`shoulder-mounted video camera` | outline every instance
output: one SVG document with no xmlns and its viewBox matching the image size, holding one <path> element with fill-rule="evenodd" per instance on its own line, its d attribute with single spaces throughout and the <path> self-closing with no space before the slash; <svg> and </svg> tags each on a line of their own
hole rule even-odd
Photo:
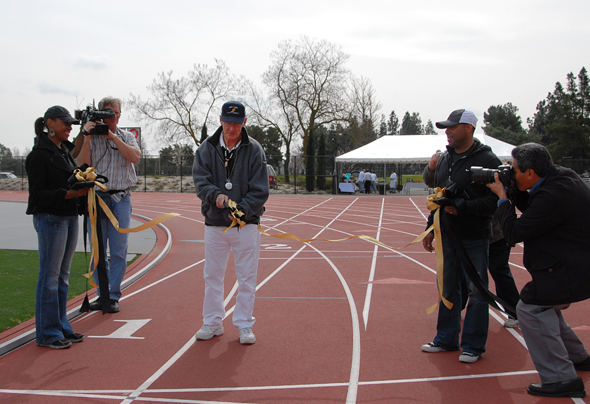
<svg viewBox="0 0 590 404">
<path fill-rule="evenodd" d="M 470 177 L 472 182 L 484 184 L 491 183 L 495 182 L 494 174 L 498 173 L 499 178 L 502 183 L 505 187 L 510 187 L 514 179 L 515 172 L 513 168 L 510 164 L 499 165 L 497 169 L 485 168 L 477 166 L 470 167 Z"/>
<path fill-rule="evenodd" d="M 94 105 L 89 105 L 83 110 L 75 110 L 75 118 L 79 120 L 83 128 L 86 123 L 90 121 L 94 122 L 101 121 L 105 119 L 111 119 L 115 117 L 115 114 L 113 110 L 109 108 L 107 108 L 103 111 L 96 109 Z M 109 132 L 108 125 L 103 123 L 96 123 L 95 127 L 88 134 L 95 135 L 108 135 Z"/>
</svg>

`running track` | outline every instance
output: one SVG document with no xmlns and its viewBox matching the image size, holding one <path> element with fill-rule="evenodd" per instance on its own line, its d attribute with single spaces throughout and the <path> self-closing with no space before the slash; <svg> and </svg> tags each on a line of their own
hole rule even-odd
<svg viewBox="0 0 590 404">
<path fill-rule="evenodd" d="M 448 403 L 585 403 L 588 399 L 550 399 L 526 395 L 527 384 L 539 381 L 519 331 L 503 329 L 503 315 L 491 309 L 487 352 L 476 364 L 460 364 L 457 352 L 429 354 L 420 351 L 421 344 L 431 341 L 435 334 L 436 315 L 426 315 L 425 308 L 436 302 L 435 257 L 417 245 L 403 247 L 425 229 L 425 196 L 270 196 L 262 226 L 271 233 L 293 233 L 305 239 L 316 237 L 335 239 L 362 234 L 373 236 L 392 248 L 386 248 L 358 239 L 338 243 L 316 242 L 307 244 L 263 236 L 255 312 L 257 344 L 250 346 L 239 345 L 239 333 L 231 324 L 235 287 L 232 258 L 226 276 L 226 305 L 225 334 L 209 341 L 195 341 L 194 335 L 201 325 L 203 289 L 202 269 L 204 260 L 203 222 L 196 196 L 187 194 L 133 194 L 133 213 L 152 218 L 173 211 L 182 215 L 163 223 L 170 230 L 172 247 L 163 260 L 149 273 L 124 291 L 120 313 L 103 315 L 96 313 L 85 314 L 73 320 L 74 329 L 88 336 L 85 341 L 61 351 L 38 347 L 32 342 L 0 358 L 0 403 Z M 589 301 L 573 305 L 564 315 L 586 345 L 590 347 Z M 522 247 L 514 247 L 510 262 L 519 290 L 530 278 L 522 266 Z M 166 232 L 156 229 L 158 239 L 154 251 L 128 269 L 134 273 L 160 252 L 168 240 Z M 27 192 L 0 192 L 0 200 L 26 201 Z M 590 373 L 580 373 L 589 389 Z"/>
</svg>

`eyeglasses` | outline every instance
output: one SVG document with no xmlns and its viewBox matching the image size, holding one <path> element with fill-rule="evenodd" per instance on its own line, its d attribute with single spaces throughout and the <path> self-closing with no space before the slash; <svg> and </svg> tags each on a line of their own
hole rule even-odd
<svg viewBox="0 0 590 404">
<path fill-rule="evenodd" d="M 72 122 L 68 121 L 65 120 L 60 118 L 61 121 L 67 126 L 72 126 Z"/>
</svg>

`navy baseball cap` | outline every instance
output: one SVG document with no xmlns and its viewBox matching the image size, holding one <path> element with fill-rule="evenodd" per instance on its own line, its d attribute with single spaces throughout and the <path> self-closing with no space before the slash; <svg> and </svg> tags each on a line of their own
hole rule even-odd
<svg viewBox="0 0 590 404">
<path fill-rule="evenodd" d="M 230 122 L 234 123 L 243 124 L 246 116 L 245 112 L 245 108 L 243 104 L 239 102 L 235 101 L 230 101 L 223 104 L 221 112 L 221 122 Z"/>
<path fill-rule="evenodd" d="M 45 112 L 43 120 L 46 121 L 49 119 L 54 119 L 58 118 L 64 120 L 62 121 L 70 122 L 74 124 L 80 124 L 80 121 L 71 116 L 68 110 L 61 106 L 55 106 L 51 107 Z"/>
<path fill-rule="evenodd" d="M 451 113 L 446 121 L 436 122 L 436 127 L 440 129 L 451 127 L 460 124 L 471 124 L 475 128 L 477 123 L 477 119 L 472 111 L 464 109 L 458 109 Z"/>
</svg>

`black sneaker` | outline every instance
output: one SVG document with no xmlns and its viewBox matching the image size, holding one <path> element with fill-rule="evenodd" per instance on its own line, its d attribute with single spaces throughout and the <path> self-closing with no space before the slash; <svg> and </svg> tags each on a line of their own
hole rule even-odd
<svg viewBox="0 0 590 404">
<path fill-rule="evenodd" d="M 73 333 L 69 335 L 68 335 L 64 338 L 72 343 L 76 343 L 81 342 L 85 339 L 84 335 L 77 333 Z"/>
<path fill-rule="evenodd" d="M 110 302 L 110 308 L 109 313 L 117 313 L 120 311 L 120 307 L 118 301 L 116 300 L 111 299 Z"/>
<path fill-rule="evenodd" d="M 99 297 L 89 305 L 90 312 L 91 311 L 98 311 L 102 310 L 102 305 Z"/>
<path fill-rule="evenodd" d="M 38 346 L 42 347 L 46 347 L 54 349 L 64 349 L 69 348 L 73 344 L 68 339 L 64 338 L 64 339 L 57 340 L 47 344 L 37 343 Z"/>
</svg>

